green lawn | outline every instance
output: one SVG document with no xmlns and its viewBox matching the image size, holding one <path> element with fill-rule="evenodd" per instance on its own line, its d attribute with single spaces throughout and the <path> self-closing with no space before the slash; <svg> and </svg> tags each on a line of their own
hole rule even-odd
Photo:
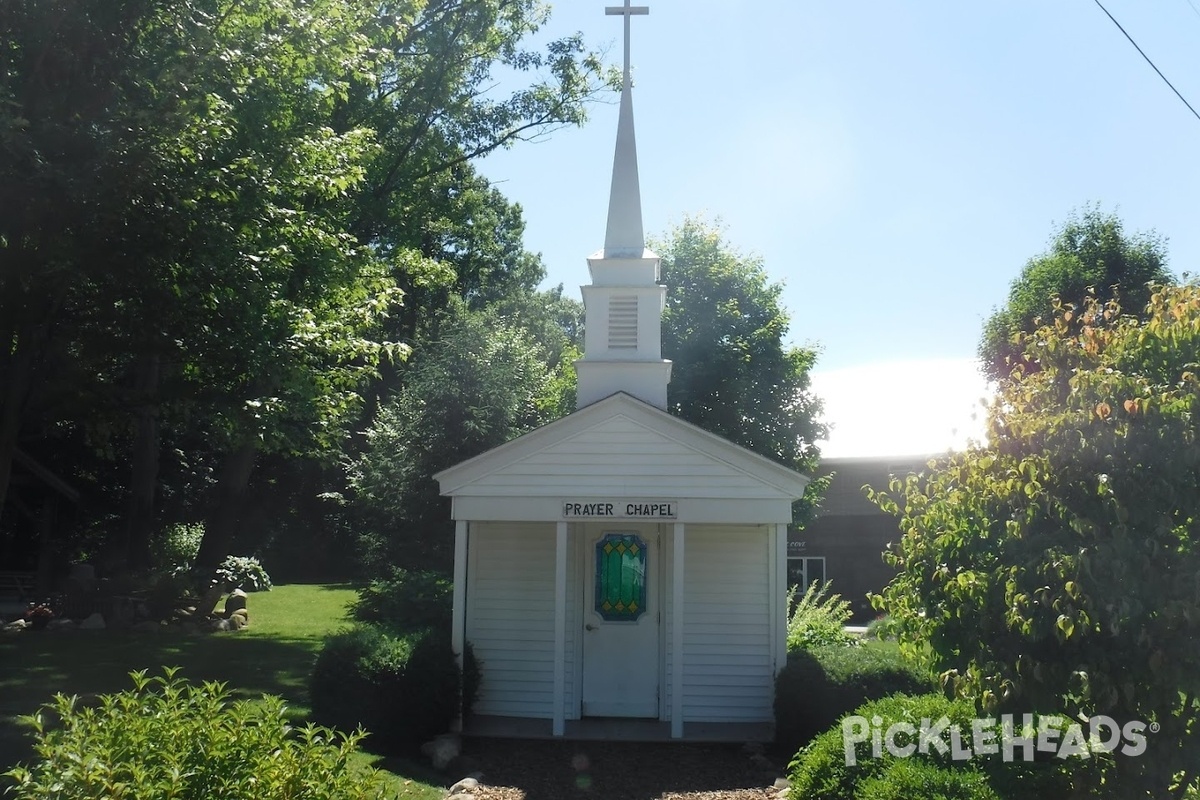
<svg viewBox="0 0 1200 800">
<path fill-rule="evenodd" d="M 55 633 L 29 631 L 0 638 L 0 772 L 31 756 L 29 731 L 16 717 L 33 713 L 56 692 L 68 694 L 109 693 L 131 688 L 128 672 L 144 669 L 156 675 L 162 666 L 181 666 L 181 675 L 193 681 L 217 680 L 226 682 L 238 696 L 253 698 L 269 693 L 284 697 L 298 722 L 308 714 L 307 683 L 311 667 L 325 636 L 347 623 L 346 609 L 355 596 L 354 589 L 344 585 L 286 585 L 248 596 L 251 625 L 243 631 L 189 636 L 175 631 L 156 634 L 75 631 Z M 362 762 L 390 770 L 394 792 L 401 798 L 441 798 L 443 790 L 418 779 L 431 777 L 429 772 L 410 762 L 363 754 Z"/>
</svg>

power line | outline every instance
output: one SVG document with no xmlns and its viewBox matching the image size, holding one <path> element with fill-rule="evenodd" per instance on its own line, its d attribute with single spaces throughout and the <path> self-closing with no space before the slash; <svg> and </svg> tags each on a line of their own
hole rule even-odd
<svg viewBox="0 0 1200 800">
<path fill-rule="evenodd" d="M 1146 61 L 1155 71 L 1159 76 L 1185 105 L 1198 120 L 1200 120 L 1200 115 L 1183 96 L 1171 83 L 1124 28 L 1102 4 L 1099 0 L 1093 0 L 1125 36 Z"/>
<path fill-rule="evenodd" d="M 1200 8 L 1198 8 L 1193 0 L 1186 0 L 1186 1 L 1196 15 L 1200 18 Z"/>
</svg>

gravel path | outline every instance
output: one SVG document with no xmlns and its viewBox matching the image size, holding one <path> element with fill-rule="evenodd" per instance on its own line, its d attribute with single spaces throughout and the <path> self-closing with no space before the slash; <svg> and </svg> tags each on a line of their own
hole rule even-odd
<svg viewBox="0 0 1200 800">
<path fill-rule="evenodd" d="M 537 741 L 494 739 L 468 739 L 463 754 L 477 765 L 484 778 L 474 796 L 479 800 L 666 800 L 774 800 L 779 793 L 773 783 L 785 771 L 761 756 L 754 757 L 739 745 Z"/>
</svg>

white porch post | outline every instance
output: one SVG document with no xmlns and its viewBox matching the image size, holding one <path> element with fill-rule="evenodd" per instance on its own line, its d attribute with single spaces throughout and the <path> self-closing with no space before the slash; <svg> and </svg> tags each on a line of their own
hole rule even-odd
<svg viewBox="0 0 1200 800">
<path fill-rule="evenodd" d="M 464 668 L 465 654 L 465 619 L 468 537 L 468 521 L 459 519 L 455 524 L 455 538 L 452 607 L 452 647 L 461 675 Z M 461 731 L 462 724 L 460 696 L 460 713 L 452 726 L 454 730 Z"/>
<path fill-rule="evenodd" d="M 677 522 L 673 525 L 672 571 L 672 677 L 671 738 L 678 739 L 683 738 L 683 686 L 684 664 L 683 658 L 684 602 L 685 523 Z"/>
<path fill-rule="evenodd" d="M 774 548 L 774 581 L 776 590 L 773 602 L 777 609 L 774 632 L 775 642 L 775 669 L 776 675 L 787 663 L 787 626 L 789 609 L 787 605 L 787 549 L 788 527 L 787 523 L 777 523 L 775 527 Z"/>
<path fill-rule="evenodd" d="M 553 700 L 552 736 L 564 736 L 565 724 L 565 667 L 566 624 L 567 566 L 567 522 L 559 521 L 556 526 L 555 569 L 555 587 Z"/>
</svg>

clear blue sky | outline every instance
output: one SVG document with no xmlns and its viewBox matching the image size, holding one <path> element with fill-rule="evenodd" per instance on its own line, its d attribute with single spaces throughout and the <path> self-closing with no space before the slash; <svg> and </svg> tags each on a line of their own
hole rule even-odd
<svg viewBox="0 0 1200 800">
<path fill-rule="evenodd" d="M 1042 251 L 1057 224 L 1088 202 L 1119 213 L 1130 230 L 1153 230 L 1166 237 L 1173 271 L 1200 273 L 1200 124 L 1092 0 L 861 0 L 773 0 L 751 3 L 705 0 L 649 0 L 651 15 L 633 18 L 634 98 L 646 231 L 660 233 L 690 213 L 723 218 L 732 244 L 762 256 L 768 273 L 787 284 L 783 299 L 792 316 L 791 340 L 820 345 L 822 371 L 854 370 L 885 362 L 972 358 L 984 316 L 1005 299 L 1008 285 L 1028 258 Z M 602 245 L 617 109 L 614 103 L 595 107 L 585 128 L 558 131 L 542 143 L 520 145 L 482 161 L 481 170 L 526 211 L 528 248 L 543 253 L 551 283 L 564 283 L 571 292 L 588 281 L 584 257 Z M 1194 107 L 1200 110 L 1200 0 L 1104 0 L 1105 4 Z M 614 63 L 620 59 L 621 18 L 604 16 L 604 0 L 555 2 L 547 36 L 580 31 Z"/>
</svg>

